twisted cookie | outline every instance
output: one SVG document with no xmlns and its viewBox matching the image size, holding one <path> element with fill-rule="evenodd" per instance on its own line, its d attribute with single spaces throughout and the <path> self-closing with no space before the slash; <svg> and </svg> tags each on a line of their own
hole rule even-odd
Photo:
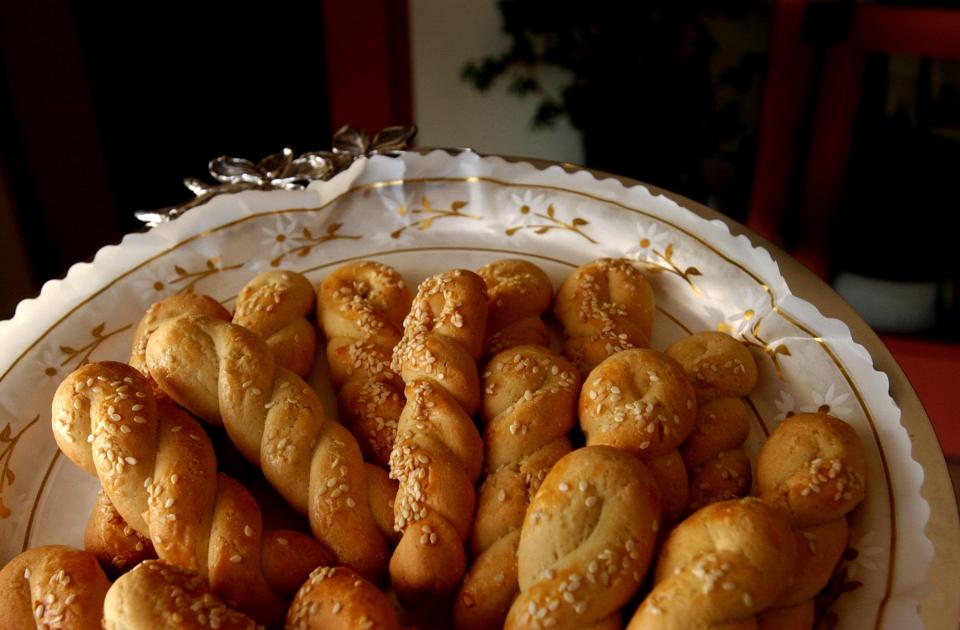
<svg viewBox="0 0 960 630">
<path fill-rule="evenodd" d="M 230 607 L 212 593 L 203 578 L 195 572 L 154 560 L 147 560 L 118 579 L 109 589 L 103 602 L 103 629 L 108 630 L 120 630 L 142 628 L 178 630 L 216 628 L 223 630 L 253 630 L 258 627 L 252 619 Z"/>
<path fill-rule="evenodd" d="M 608 356 L 627 349 L 648 347 L 654 312 L 654 299 L 651 287 L 642 273 L 629 260 L 602 258 L 583 265 L 567 278 L 557 292 L 554 310 L 563 328 L 564 339 L 563 352 L 578 368 L 581 374 L 585 375 Z"/>
<path fill-rule="evenodd" d="M 523 523 L 518 550 L 518 561 L 520 593 L 510 608 L 504 628 L 583 628 L 602 621 L 608 621 L 637 591 L 648 567 L 656 538 L 660 515 L 659 491 L 646 466 L 638 459 L 624 452 L 604 446 L 589 446 L 570 453 L 555 464 L 531 502 Z"/>
<path fill-rule="evenodd" d="M 258 275 L 245 285 L 237 297 L 233 322 L 250 330 L 264 339 L 274 354 L 277 364 L 302 377 L 306 377 L 312 368 L 316 347 L 316 332 L 308 318 L 314 310 L 315 298 L 312 284 L 301 274 L 290 271 L 268 271 Z"/>
<path fill-rule="evenodd" d="M 475 560 L 458 594 L 454 608 L 454 625 L 459 628 L 487 628 L 501 626 L 518 589 L 516 555 L 523 520 L 529 503 L 552 466 L 572 449 L 567 435 L 574 425 L 579 379 L 573 364 L 544 348 L 536 346 L 518 346 L 497 355 L 486 366 L 481 416 L 486 426 L 483 436 L 486 454 L 485 469 L 487 475 L 479 491 L 476 518 L 469 542 Z"/>
<path fill-rule="evenodd" d="M 321 566 L 314 570 L 298 592 L 288 613 L 285 628 L 289 630 L 306 630 L 315 628 L 327 630 L 371 630 L 400 630 L 396 611 L 386 596 L 372 584 L 346 567 Z"/>
<path fill-rule="evenodd" d="M 815 525 L 844 517 L 865 498 L 866 460 L 862 444 L 855 430 L 848 424 L 827 414 L 817 413 L 804 413 L 785 419 L 770 436 L 758 455 L 757 466 L 757 487 L 760 498 L 783 510 L 797 527 Z"/>
<path fill-rule="evenodd" d="M 477 273 L 485 282 L 489 299 L 489 307 L 483 356 L 490 357 L 519 345 L 549 346 L 549 332 L 541 317 L 549 308 L 553 297 L 553 288 L 549 277 L 540 267 L 527 261 L 516 259 L 502 259 L 490 263 L 478 269 Z"/>
<path fill-rule="evenodd" d="M 275 620 L 281 617 L 286 605 L 270 586 L 265 573 L 270 561 L 261 555 L 270 548 L 262 539 L 260 511 L 255 501 L 239 483 L 217 472 L 215 456 L 209 439 L 193 418 L 176 407 L 156 403 L 142 374 L 126 364 L 107 362 L 82 366 L 63 381 L 55 394 L 52 411 L 54 435 L 61 450 L 78 466 L 98 476 L 109 501 L 134 531 L 149 537 L 161 559 L 178 566 L 196 570 L 207 577 L 215 593 L 239 603 L 257 619 Z M 320 562 L 328 557 L 315 544 L 305 544 L 297 557 Z M 295 564 L 286 566 L 286 572 L 303 571 Z"/>
<path fill-rule="evenodd" d="M 656 566 L 653 589 L 643 601 L 628 625 L 628 630 L 647 628 L 754 628 L 754 617 L 775 602 L 788 582 L 795 562 L 792 530 L 789 523 L 779 511 L 754 497 L 715 503 L 701 509 L 679 524 L 671 533 L 661 550 Z"/>
<path fill-rule="evenodd" d="M 400 274 L 391 267 L 371 261 L 360 261 L 341 266 L 322 282 L 318 291 L 318 315 L 327 340 L 327 353 L 332 383 L 337 388 L 340 414 L 356 438 L 366 459 L 382 467 L 387 467 L 396 434 L 397 423 L 404 404 L 402 380 L 390 367 L 393 349 L 402 336 L 402 322 L 410 308 L 411 298 L 410 291 Z"/>
<path fill-rule="evenodd" d="M 696 413 L 695 394 L 679 365 L 666 355 L 650 349 L 634 349 L 620 352 L 604 360 L 586 377 L 579 401 L 580 425 L 586 435 L 588 445 L 607 445 L 633 454 L 647 462 L 661 490 L 664 516 L 672 522 L 686 510 L 688 495 L 687 472 L 676 449 L 692 431 Z"/>
<path fill-rule="evenodd" d="M 0 628 L 66 628 L 80 630 L 99 630 L 102 616 L 104 597 L 110 585 L 93 554 L 58 545 L 32 548 L 13 558 L 0 572 Z"/>
<path fill-rule="evenodd" d="M 742 400 L 755 388 L 757 381 L 757 367 L 753 357 L 745 346 L 724 333 L 708 331 L 697 333 L 675 342 L 666 352 L 683 367 L 696 392 L 699 404 L 695 429 L 682 447 L 683 459 L 691 475 L 690 486 L 690 509 L 695 510 L 710 502 L 742 497 L 749 493 L 752 479 L 750 461 L 742 447 L 748 436 L 750 427 L 748 410 Z"/>
<path fill-rule="evenodd" d="M 455 269 L 424 280 L 404 324 L 404 336 L 394 351 L 393 366 L 406 383 L 406 403 L 398 425 L 397 439 L 390 458 L 391 476 L 400 482 L 395 505 L 395 527 L 404 533 L 389 563 L 393 588 L 403 603 L 416 606 L 455 589 L 463 575 L 466 563 L 463 543 L 471 529 L 475 496 L 473 488 L 481 469 L 482 441 L 470 417 L 478 408 L 480 395 L 476 361 L 481 355 L 488 307 L 484 281 L 475 273 Z"/>
<path fill-rule="evenodd" d="M 104 491 L 99 489 L 96 502 L 87 523 L 84 534 L 84 549 L 94 555 L 107 575 L 114 578 L 144 560 L 157 558 L 156 553 L 148 536 L 142 535 L 127 524 L 113 505 Z"/>
<path fill-rule="evenodd" d="M 231 321 L 231 315 L 219 302 L 207 295 L 189 293 L 173 295 L 151 305 L 138 323 L 134 333 L 129 364 L 143 373 L 147 375 L 146 360 L 146 351 L 149 338 L 162 322 L 187 314 L 205 315 L 225 321 Z"/>
<path fill-rule="evenodd" d="M 862 501 L 865 495 L 866 461 L 862 444 L 854 429 L 847 423 L 826 414 L 815 413 L 796 415 L 783 421 L 771 435 L 761 449 L 757 463 L 757 484 L 759 496 L 787 513 L 795 529 L 796 562 L 791 585 L 773 606 L 774 610 L 761 621 L 769 627 L 788 614 L 805 621 L 815 595 L 825 587 L 846 547 L 848 532 L 847 514 Z"/>
<path fill-rule="evenodd" d="M 170 397 L 209 423 L 224 426 L 231 440 L 248 460 L 261 468 L 267 480 L 295 509 L 307 515 L 314 535 L 343 563 L 372 578 L 382 573 L 388 549 L 368 505 L 366 473 L 359 448 L 351 433 L 337 423 L 325 421 L 323 407 L 315 392 L 296 375 L 276 365 L 266 342 L 245 328 L 203 316 L 187 316 L 163 322 L 147 343 L 147 364 L 150 374 Z"/>
</svg>

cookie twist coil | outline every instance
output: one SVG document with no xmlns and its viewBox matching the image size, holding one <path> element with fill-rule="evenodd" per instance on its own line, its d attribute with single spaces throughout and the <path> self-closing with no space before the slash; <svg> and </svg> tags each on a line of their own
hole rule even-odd
<svg viewBox="0 0 960 630">
<path fill-rule="evenodd" d="M 630 260 L 602 258 L 581 266 L 565 280 L 557 292 L 554 311 L 563 328 L 563 352 L 578 368 L 581 374 L 585 375 L 607 357 L 623 350 L 648 347 L 654 312 L 654 299 L 651 285 Z"/>
<path fill-rule="evenodd" d="M 186 316 L 163 322 L 149 339 L 146 356 L 149 373 L 163 390 L 178 403 L 211 424 L 224 426 L 230 439 L 247 460 L 260 467 L 269 483 L 298 511 L 307 515 L 314 536 L 332 551 L 338 561 L 373 579 L 381 573 L 386 563 L 387 547 L 368 505 L 366 472 L 359 447 L 349 431 L 335 422 L 325 420 L 323 406 L 316 393 L 295 374 L 276 365 L 271 352 L 262 338 L 242 327 L 204 316 Z"/>
<path fill-rule="evenodd" d="M 628 625 L 628 630 L 650 629 L 729 628 L 754 627 L 756 615 L 773 604 L 787 585 L 795 560 L 793 532 L 787 519 L 777 510 L 759 499 L 749 497 L 710 504 L 699 510 L 678 525 L 670 534 L 662 548 L 656 564 L 653 589 L 643 601 Z"/>
<path fill-rule="evenodd" d="M 398 420 L 404 404 L 402 379 L 391 369 L 392 352 L 402 335 L 402 322 L 410 308 L 411 298 L 409 288 L 398 272 L 391 267 L 372 261 L 358 261 L 338 268 L 321 283 L 318 292 L 318 316 L 326 338 L 331 380 L 337 389 L 340 414 L 356 438 L 367 460 L 383 467 L 387 466 L 395 438 Z"/>
<path fill-rule="evenodd" d="M 528 345 L 515 347 L 496 355 L 486 366 L 483 381 L 484 389 L 481 416 L 485 424 L 483 436 L 486 455 L 485 466 L 486 476 L 479 490 L 476 518 L 469 542 L 475 560 L 458 594 L 454 608 L 454 624 L 460 628 L 487 628 L 501 626 L 518 589 L 516 554 L 525 513 L 529 504 L 546 475 L 556 462 L 572 450 L 567 434 L 574 427 L 579 381 L 575 366 L 543 347 Z"/>
<path fill-rule="evenodd" d="M 110 502 L 131 528 L 150 538 L 159 557 L 172 564 L 201 572 L 219 595 L 239 603 L 257 619 L 269 621 L 281 618 L 285 605 L 280 596 L 271 589 L 265 573 L 264 542 L 260 509 L 250 494 L 237 481 L 216 472 L 216 461 L 212 445 L 197 421 L 174 405 L 157 405 L 142 374 L 126 364 L 107 362 L 83 366 L 66 378 L 57 389 L 52 406 L 54 437 L 65 455 L 84 470 L 97 475 Z M 301 551 L 304 558 L 324 559 L 326 554 L 308 546 Z"/>
<path fill-rule="evenodd" d="M 404 336 L 394 351 L 393 368 L 406 382 L 406 399 L 390 461 L 391 476 L 400 482 L 394 510 L 396 528 L 404 533 L 389 563 L 392 585 L 403 603 L 417 605 L 455 590 L 463 575 L 466 563 L 464 544 L 471 528 L 475 498 L 474 484 L 480 474 L 483 444 L 471 417 L 480 404 L 480 393 L 476 362 L 481 355 L 488 308 L 484 282 L 478 275 L 465 270 L 451 270 L 423 281 L 404 324 Z"/>
<path fill-rule="evenodd" d="M 316 332 L 310 320 L 314 310 L 315 298 L 313 287 L 309 280 L 301 274 L 284 270 L 261 272 L 243 287 L 237 296 L 233 322 L 250 330 L 264 339 L 274 354 L 277 364 L 303 377 L 307 376 L 312 368 L 316 349 Z"/>
<path fill-rule="evenodd" d="M 110 583 L 91 553 L 59 545 L 52 545 L 29 549 L 13 558 L 0 571 L 0 628 L 69 628 L 79 630 L 99 630 L 104 598 Z"/>
<path fill-rule="evenodd" d="M 511 606 L 504 628 L 584 628 L 610 619 L 638 590 L 649 565 L 658 531 L 660 512 L 659 490 L 651 474 L 639 459 L 619 450 L 604 446 L 588 446 L 569 453 L 554 465 L 531 502 L 523 523 L 518 550 L 518 562 L 520 593 Z"/>
</svg>

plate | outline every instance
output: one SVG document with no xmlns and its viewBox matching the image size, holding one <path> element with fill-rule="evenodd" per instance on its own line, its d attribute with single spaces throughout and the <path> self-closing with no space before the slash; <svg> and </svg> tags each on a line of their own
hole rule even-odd
<svg viewBox="0 0 960 630">
<path fill-rule="evenodd" d="M 911 456 L 911 446 L 884 374 L 875 370 L 867 350 L 854 343 L 844 323 L 823 317 L 814 306 L 794 296 L 770 255 L 718 221 L 708 221 L 639 184 L 633 186 L 583 170 L 569 172 L 556 165 L 545 168 L 467 152 L 432 151 L 360 159 L 329 182 L 317 182 L 300 191 L 251 191 L 219 196 L 174 221 L 101 249 L 92 263 L 74 264 L 64 280 L 47 282 L 37 299 L 21 302 L 13 319 L 0 323 L 0 563 L 29 547 L 53 543 L 79 545 L 98 484 L 59 454 L 50 429 L 50 400 L 59 381 L 84 361 L 126 360 L 133 329 L 144 310 L 158 299 L 177 292 L 204 292 L 230 307 L 238 291 L 255 273 L 276 267 L 300 271 L 316 283 L 341 263 L 367 257 L 395 266 L 412 283 L 451 267 L 475 268 L 500 257 L 524 257 L 542 266 L 557 284 L 578 265 L 601 256 L 627 256 L 647 271 L 658 301 L 652 346 L 659 349 L 690 332 L 714 328 L 734 334 L 752 349 L 760 369 L 759 385 L 749 399 L 753 422 L 747 448 L 753 456 L 766 435 L 785 417 L 799 411 L 824 410 L 853 424 L 867 449 L 869 472 L 867 499 L 851 516 L 850 547 L 831 584 L 830 615 L 840 628 L 874 626 L 921 627 L 917 606 L 927 591 L 926 574 L 934 549 L 923 531 L 931 510 L 920 494 L 924 470 Z"/>
</svg>

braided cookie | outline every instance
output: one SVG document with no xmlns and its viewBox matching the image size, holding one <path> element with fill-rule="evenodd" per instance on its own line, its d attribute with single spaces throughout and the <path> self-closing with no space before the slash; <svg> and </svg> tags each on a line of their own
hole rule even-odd
<svg viewBox="0 0 960 630">
<path fill-rule="evenodd" d="M 372 584 L 346 567 L 321 566 L 314 570 L 298 592 L 288 613 L 285 628 L 289 630 L 308 630 L 313 629 L 342 630 L 400 630 L 396 611 L 385 595 Z"/>
<path fill-rule="evenodd" d="M 795 560 L 792 529 L 782 513 L 753 497 L 714 503 L 701 509 L 679 524 L 671 533 L 662 547 L 656 566 L 653 589 L 643 601 L 628 625 L 628 630 L 647 628 L 683 629 L 694 628 L 755 628 L 754 617 L 775 602 L 790 579 Z"/>
<path fill-rule="evenodd" d="M 554 465 L 531 502 L 523 523 L 518 549 L 519 595 L 511 605 L 505 628 L 583 628 L 602 621 L 607 622 L 637 591 L 648 567 L 656 538 L 660 515 L 659 491 L 646 466 L 638 459 L 624 452 L 604 446 L 589 446 L 569 453 Z"/>
<path fill-rule="evenodd" d="M 757 462 L 757 481 L 758 495 L 764 500 L 785 511 L 795 526 L 803 528 L 844 517 L 865 498 L 866 460 L 862 444 L 855 430 L 848 424 L 827 414 L 817 413 L 804 413 L 785 419 L 770 436 L 761 449 Z"/>
<path fill-rule="evenodd" d="M 775 610 L 789 609 L 797 616 L 827 584 L 846 547 L 848 536 L 847 514 L 862 501 L 865 495 L 866 461 L 862 444 L 854 429 L 847 423 L 826 414 L 813 413 L 796 415 L 783 421 L 770 436 L 758 455 L 757 468 L 757 484 L 759 496 L 787 513 L 795 529 L 797 560 L 790 587 L 774 605 Z M 784 611 L 770 614 L 773 619 L 788 613 Z"/>
<path fill-rule="evenodd" d="M 680 366 L 666 355 L 650 349 L 635 349 L 620 352 L 606 359 L 595 368 L 586 379 L 579 398 L 580 425 L 586 436 L 588 445 L 607 445 L 633 454 L 647 462 L 661 489 L 664 517 L 672 522 L 683 513 L 687 506 L 688 490 L 687 472 L 676 449 L 692 431 L 696 413 L 695 394 Z"/>
<path fill-rule="evenodd" d="M 32 548 L 14 557 L 0 572 L 0 628 L 66 628 L 80 630 L 99 630 L 102 616 L 104 597 L 110 584 L 93 555 L 87 552 L 57 545 Z"/>
<path fill-rule="evenodd" d="M 749 413 L 743 400 L 757 385 L 757 368 L 754 358 L 746 347 L 729 335 L 706 330 L 675 342 L 666 352 L 683 367 L 697 394 L 699 405 L 695 429 L 681 449 L 685 463 L 691 475 L 690 486 L 690 507 L 692 511 L 712 502 L 742 497 L 749 493 L 752 479 L 750 461 L 742 447 L 748 436 L 750 428 Z"/>
<path fill-rule="evenodd" d="M 654 299 L 652 289 L 645 277 L 629 260 L 602 258 L 581 266 L 564 281 L 557 293 L 554 310 L 563 328 L 564 339 L 563 354 L 576 364 L 581 374 L 585 375 L 608 356 L 627 349 L 648 347 L 654 312 Z"/>
<path fill-rule="evenodd" d="M 127 524 L 101 488 L 98 492 L 96 503 L 87 523 L 84 534 L 84 549 L 94 555 L 108 576 L 114 578 L 144 560 L 157 558 L 156 553 L 148 536 L 142 535 Z"/>
<path fill-rule="evenodd" d="M 69 376 L 57 389 L 52 407 L 54 437 L 65 455 L 84 470 L 98 476 L 109 500 L 130 527 L 151 540 L 158 555 L 167 562 L 202 572 L 219 595 L 239 603 L 257 619 L 276 620 L 284 613 L 284 602 L 270 587 L 265 574 L 264 551 L 271 551 L 262 539 L 261 514 L 255 501 L 241 485 L 222 474 L 218 476 L 212 445 L 197 422 L 177 407 L 156 404 L 145 379 L 137 370 L 125 364 L 108 362 L 84 365 Z M 301 547 L 297 557 L 319 561 L 327 559 L 327 554 L 313 543 Z M 288 572 L 303 571 L 295 565 L 286 567 Z"/>
<path fill-rule="evenodd" d="M 402 336 L 402 322 L 410 308 L 411 298 L 409 288 L 398 272 L 391 267 L 372 261 L 359 261 L 339 267 L 322 282 L 318 290 L 318 316 L 327 340 L 327 354 L 332 382 L 338 393 L 340 415 L 356 438 L 366 459 L 387 468 L 396 433 L 397 423 L 404 404 L 403 382 L 390 368 L 393 349 Z"/>
<path fill-rule="evenodd" d="M 513 347 L 521 345 L 549 346 L 549 332 L 541 317 L 549 308 L 553 297 L 553 288 L 549 277 L 540 267 L 527 261 L 515 259 L 505 259 L 492 262 L 478 269 L 477 273 L 485 282 L 489 298 L 489 306 L 484 355 L 490 357 Z"/>
<path fill-rule="evenodd" d="M 187 316 L 164 322 L 153 334 L 147 347 L 147 366 L 152 377 L 171 398 L 212 425 L 224 425 L 231 440 L 248 461 L 260 467 L 268 481 L 292 507 L 308 516 L 313 535 L 335 554 L 336 560 L 373 579 L 383 571 L 387 555 L 387 546 L 368 505 L 366 473 L 360 450 L 351 433 L 336 422 L 325 420 L 322 404 L 314 391 L 295 374 L 275 365 L 271 351 L 261 338 L 242 327 L 203 316 Z"/>
<path fill-rule="evenodd" d="M 146 349 L 150 337 L 163 321 L 188 314 L 205 315 L 225 321 L 231 321 L 231 315 L 219 302 L 207 295 L 189 293 L 173 295 L 151 305 L 140 320 L 134 333 L 129 364 L 143 373 L 147 374 L 146 361 Z"/>
<path fill-rule="evenodd" d="M 404 322 L 404 336 L 394 350 L 393 367 L 406 383 L 406 403 L 398 424 L 397 438 L 390 460 L 391 476 L 400 482 L 395 505 L 395 527 L 404 533 L 390 561 L 391 582 L 402 603 L 413 607 L 454 590 L 463 576 L 466 562 L 463 544 L 471 529 L 475 497 L 474 485 L 481 471 L 483 444 L 471 417 L 480 404 L 480 392 L 476 364 L 482 352 L 488 305 L 484 281 L 473 272 L 455 269 L 424 280 Z"/>
<path fill-rule="evenodd" d="M 277 364 L 305 378 L 312 368 L 316 347 L 316 331 L 308 319 L 314 311 L 315 299 L 313 287 L 308 279 L 297 272 L 277 270 L 261 273 L 246 284 L 237 296 L 233 322 L 250 330 L 264 339 L 274 354 Z"/>
<path fill-rule="evenodd" d="M 567 435 L 574 425 L 579 382 L 576 370 L 570 362 L 545 348 L 536 346 L 518 346 L 498 354 L 487 364 L 483 379 L 484 391 L 481 413 L 485 426 L 483 437 L 486 454 L 485 467 L 486 476 L 479 490 L 475 523 L 469 541 L 475 560 L 458 594 L 454 608 L 454 625 L 459 628 L 487 628 L 501 626 L 518 589 L 516 551 L 527 506 L 552 466 L 572 449 Z"/>
<path fill-rule="evenodd" d="M 103 629 L 108 630 L 122 630 L 142 628 L 178 630 L 216 628 L 223 630 L 253 630 L 258 627 L 252 619 L 233 609 L 212 593 L 204 580 L 198 573 L 151 559 L 142 563 L 116 581 L 109 589 L 103 602 Z"/>
</svg>

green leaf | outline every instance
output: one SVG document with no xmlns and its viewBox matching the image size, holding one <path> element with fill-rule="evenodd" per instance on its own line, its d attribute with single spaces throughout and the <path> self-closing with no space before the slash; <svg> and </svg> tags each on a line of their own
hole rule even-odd
<svg viewBox="0 0 960 630">
<path fill-rule="evenodd" d="M 101 322 L 100 324 L 95 327 L 91 330 L 91 335 L 94 337 L 99 338 L 102 334 L 104 330 L 105 326 L 105 322 Z"/>
<path fill-rule="evenodd" d="M 791 353 L 786 345 L 780 345 L 775 348 L 774 352 L 777 354 L 781 354 L 787 356 L 791 356 Z"/>
<path fill-rule="evenodd" d="M 512 227 L 505 230 L 505 234 L 508 236 L 512 236 L 516 233 L 521 229 L 521 225 L 516 227 Z"/>
<path fill-rule="evenodd" d="M 14 483 L 15 479 L 15 475 L 12 469 L 7 468 L 5 471 L 5 475 L 7 480 L 8 485 Z"/>
<path fill-rule="evenodd" d="M 64 345 L 60 345 L 59 348 L 62 353 L 67 354 L 75 354 L 79 351 L 69 346 Z"/>
<path fill-rule="evenodd" d="M 546 233 L 549 229 L 549 227 L 545 226 L 541 226 L 543 227 L 540 227 L 535 230 L 535 234 L 541 235 L 542 234 Z"/>
<path fill-rule="evenodd" d="M 313 237 L 312 232 L 306 227 L 304 227 L 302 233 L 304 238 L 308 239 L 312 239 Z"/>
<path fill-rule="evenodd" d="M 582 226 L 587 225 L 590 223 L 588 221 L 578 217 L 575 217 L 572 222 L 573 225 L 578 226 Z"/>
<path fill-rule="evenodd" d="M 175 272 L 180 276 L 187 276 L 188 272 L 184 269 L 178 265 L 175 265 L 174 268 Z"/>
<path fill-rule="evenodd" d="M 664 253 L 664 257 L 668 262 L 672 262 L 672 257 L 674 249 L 673 248 L 673 244 L 669 243 L 666 248 Z"/>
<path fill-rule="evenodd" d="M 451 209 L 455 211 L 459 210 L 467 205 L 467 202 L 458 200 L 454 201 L 451 205 Z"/>
<path fill-rule="evenodd" d="M 703 274 L 695 267 L 688 267 L 684 273 L 688 276 L 700 276 Z"/>
<path fill-rule="evenodd" d="M 554 205 L 550 204 L 547 209 L 547 214 L 550 218 L 554 218 L 555 216 L 555 210 Z"/>
<path fill-rule="evenodd" d="M 398 239 L 400 236 L 404 230 L 404 228 L 400 228 L 390 233 L 391 238 Z"/>
<path fill-rule="evenodd" d="M 326 227 L 326 233 L 329 235 L 334 235 L 339 231 L 343 224 L 341 223 L 332 223 Z"/>
<path fill-rule="evenodd" d="M 0 441 L 6 442 L 10 442 L 11 430 L 11 425 L 8 423 L 3 429 L 0 433 Z"/>
</svg>

